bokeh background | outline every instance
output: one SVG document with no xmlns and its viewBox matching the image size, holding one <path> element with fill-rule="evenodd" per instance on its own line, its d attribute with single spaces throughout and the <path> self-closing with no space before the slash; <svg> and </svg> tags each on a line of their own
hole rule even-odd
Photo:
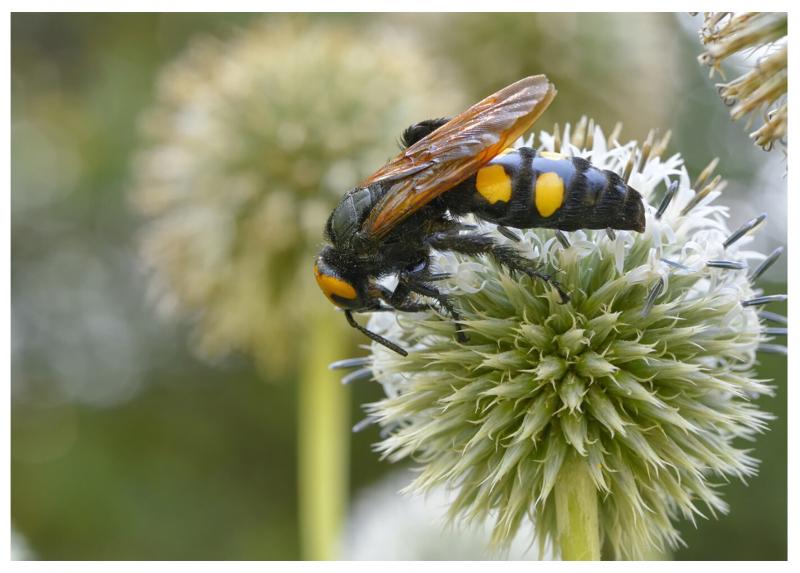
<svg viewBox="0 0 800 573">
<path fill-rule="evenodd" d="M 342 541 L 329 556 L 348 558 L 480 558 L 462 535 L 434 537 L 435 504 L 413 506 L 396 500 L 402 479 L 370 450 L 378 430 L 349 431 L 363 416 L 359 405 L 380 398 L 381 389 L 364 380 L 340 389 L 335 376 L 323 374 L 326 361 L 363 354 L 360 343 L 308 279 L 325 218 L 337 197 L 395 153 L 401 128 L 423 118 L 450 115 L 497 89 L 529 74 L 546 73 L 560 90 L 540 127 L 591 116 L 608 131 L 622 120 L 622 140 L 644 138 L 650 128 L 672 129 L 671 152 L 682 152 L 693 175 L 718 155 L 733 227 L 766 209 L 770 217 L 755 243 L 764 252 L 786 242 L 786 159 L 781 148 L 768 154 L 750 144 L 743 125 L 731 123 L 707 73 L 697 65 L 699 17 L 664 14 L 394 14 L 390 15 L 26 14 L 12 14 L 12 383 L 11 516 L 17 557 L 45 559 L 296 559 L 312 557 L 302 493 L 326 486 L 328 475 L 298 472 L 299 457 L 314 435 L 314 421 L 297 414 L 330 399 L 336 410 L 325 422 L 341 429 L 333 451 L 349 476 L 328 513 L 343 516 Z M 758 373 L 775 381 L 776 394 L 762 405 L 777 418 L 753 446 L 763 465 L 750 484 L 725 484 L 730 514 L 682 526 L 687 546 L 670 556 L 676 559 L 786 559 L 786 364 L 783 356 L 764 354 Z M 766 293 L 787 292 L 784 259 L 761 280 Z"/>
</svg>

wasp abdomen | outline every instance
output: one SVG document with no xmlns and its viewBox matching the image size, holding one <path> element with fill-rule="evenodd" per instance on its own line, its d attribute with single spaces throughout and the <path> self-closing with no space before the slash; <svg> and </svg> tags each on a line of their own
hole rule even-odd
<svg viewBox="0 0 800 573">
<path fill-rule="evenodd" d="M 569 186 L 566 198 L 554 222 L 556 228 L 568 231 L 580 229 L 596 229 L 609 228 L 642 232 L 645 228 L 644 204 L 641 195 L 634 189 L 626 184 L 619 175 L 611 171 L 599 169 L 583 158 L 576 158 L 560 160 L 572 163 L 575 168 L 576 173 Z"/>
<path fill-rule="evenodd" d="M 644 207 L 640 194 L 613 172 L 599 169 L 583 158 L 568 158 L 549 152 L 535 153 L 533 149 L 524 147 L 499 155 L 483 167 L 472 177 L 460 185 L 449 202 L 454 213 L 473 212 L 479 217 L 495 223 L 520 228 L 543 227 L 565 230 L 614 228 L 612 229 L 643 231 L 645 226 Z"/>
</svg>

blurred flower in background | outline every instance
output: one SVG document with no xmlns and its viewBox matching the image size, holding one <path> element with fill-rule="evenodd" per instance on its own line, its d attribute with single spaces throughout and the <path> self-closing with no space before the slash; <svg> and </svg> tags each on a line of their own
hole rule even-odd
<svg viewBox="0 0 800 573">
<path fill-rule="evenodd" d="M 82 43 L 72 37 L 73 26 L 47 27 L 56 20 L 35 16 L 15 25 L 12 79 L 11 227 L 12 239 L 12 397 L 48 414 L 37 416 L 37 422 L 53 430 L 36 432 L 39 437 L 13 453 L 24 459 L 45 459 L 68 451 L 76 435 L 73 404 L 113 408 L 131 399 L 142 387 L 148 369 L 157 361 L 155 348 L 170 349 L 170 330 L 157 327 L 141 309 L 137 281 L 139 274 L 133 251 L 124 235 L 127 213 L 117 191 L 122 186 L 113 174 L 122 161 L 114 153 L 130 130 L 116 128 L 126 120 L 117 113 L 137 92 L 132 86 L 142 76 L 135 57 L 130 57 L 131 70 L 111 61 L 108 68 L 100 66 L 89 85 L 79 81 L 90 65 L 84 56 Z M 109 84 L 121 92 L 110 101 L 106 96 Z M 106 145 L 106 131 L 119 133 L 113 144 Z M 37 36 L 37 25 L 47 29 L 46 40 Z"/>
<path fill-rule="evenodd" d="M 723 67 L 729 67 L 736 78 L 717 85 L 722 100 L 731 107 L 730 114 L 732 119 L 737 120 L 747 117 L 747 128 L 755 121 L 761 120 L 758 128 L 750 134 L 755 144 L 769 150 L 776 141 L 783 141 L 787 133 L 788 111 L 788 18 L 786 13 L 751 13 L 712 12 L 704 14 L 700 37 L 707 50 L 698 57 L 700 63 L 710 68 L 710 78 L 718 73 L 725 79 L 727 75 Z"/>
<path fill-rule="evenodd" d="M 456 112 L 462 107 L 461 90 L 432 64 L 430 58 L 406 35 L 386 26 L 360 31 L 351 26 L 323 26 L 299 17 L 272 17 L 239 32 L 228 41 L 206 38 L 193 41 L 187 51 L 161 73 L 156 102 L 142 119 L 143 151 L 138 155 L 133 203 L 150 221 L 142 234 L 143 255 L 153 271 L 154 286 L 163 309 L 180 312 L 196 322 L 196 346 L 205 356 L 218 356 L 232 349 L 252 353 L 263 368 L 279 373 L 294 359 L 310 308 L 319 308 L 323 300 L 312 284 L 311 262 L 329 211 L 342 195 L 397 152 L 396 141 L 405 126 L 424 118 Z"/>
<path fill-rule="evenodd" d="M 670 127 L 674 108 L 672 94 L 684 87 L 685 78 L 679 72 L 680 52 L 676 48 L 671 15 L 640 13 L 613 14 L 591 13 L 525 13 L 475 14 L 464 13 L 405 15 L 438 52 L 447 56 L 470 89 L 469 95 L 477 100 L 518 78 L 543 73 L 558 87 L 558 95 L 548 112 L 548 117 L 561 121 L 573 119 L 579 109 L 607 126 L 623 118 L 627 133 L 642 133 L 654 126 Z M 505 39 L 501 42 L 496 40 L 499 34 Z"/>
<path fill-rule="evenodd" d="M 252 355 L 270 379 L 298 369 L 299 422 L 298 433 L 301 534 L 305 559 L 335 559 L 335 541 L 345 504 L 348 447 L 346 394 L 325 366 L 345 352 L 348 330 L 312 282 L 312 264 L 328 214 L 339 198 L 398 151 L 396 142 L 403 129 L 417 120 L 460 112 L 462 92 L 408 36 L 383 25 L 361 31 L 350 25 L 323 25 L 302 16 L 281 16 L 258 21 L 225 41 L 210 37 L 193 41 L 184 54 L 165 68 L 160 77 L 155 103 L 142 118 L 143 146 L 135 165 L 136 182 L 131 196 L 136 208 L 149 220 L 142 232 L 142 252 L 153 276 L 153 288 L 162 309 L 186 316 L 195 323 L 194 344 L 201 356 L 215 358 L 234 350 Z"/>
<path fill-rule="evenodd" d="M 448 524 L 447 513 L 454 496 L 443 488 L 436 488 L 424 495 L 407 493 L 401 491 L 414 477 L 407 471 L 395 471 L 388 474 L 377 483 L 361 491 L 353 503 L 345 528 L 342 557 L 351 560 L 479 560 L 503 559 L 516 560 L 553 559 L 550 551 L 540 556 L 531 542 L 534 538 L 531 523 L 524 524 L 507 550 L 494 552 L 489 549 L 492 528 L 486 523 L 471 526 Z"/>
<path fill-rule="evenodd" d="M 36 560 L 36 557 L 29 547 L 25 538 L 12 527 L 11 532 L 11 552 L 10 557 L 12 561 Z"/>
</svg>

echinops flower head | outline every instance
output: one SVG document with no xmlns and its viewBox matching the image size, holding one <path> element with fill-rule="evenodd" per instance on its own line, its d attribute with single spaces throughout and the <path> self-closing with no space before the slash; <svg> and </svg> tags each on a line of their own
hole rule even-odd
<svg viewBox="0 0 800 573">
<path fill-rule="evenodd" d="M 735 69 L 737 77 L 717 86 L 720 95 L 725 103 L 731 107 L 730 114 L 733 120 L 737 120 L 748 117 L 748 127 L 761 115 L 760 126 L 749 135 L 756 144 L 768 150 L 773 148 L 775 141 L 783 141 L 787 134 L 788 120 L 788 19 L 786 13 L 748 13 L 713 12 L 704 14 L 700 37 L 707 50 L 698 57 L 701 64 L 709 67 L 711 77 L 718 72 L 725 78 L 724 64 Z"/>
<path fill-rule="evenodd" d="M 339 366 L 360 366 L 346 381 L 373 376 L 383 387 L 387 398 L 367 406 L 367 421 L 383 426 L 385 438 L 375 447 L 390 461 L 412 458 L 420 471 L 408 490 L 427 490 L 444 485 L 455 492 L 449 515 L 471 521 L 493 520 L 493 543 L 503 547 L 527 519 L 533 522 L 543 550 L 560 538 L 555 493 L 564 477 L 565 466 L 582 468 L 597 497 L 600 535 L 616 558 L 639 558 L 680 544 L 674 521 L 724 513 L 727 509 L 718 485 L 731 477 L 746 478 L 755 474 L 757 463 L 741 442 L 764 430 L 770 417 L 753 401 L 771 389 L 753 373 L 758 350 L 786 350 L 771 343 L 759 309 L 782 296 L 763 297 L 752 282 L 780 255 L 780 248 L 767 257 L 746 247 L 765 217 L 731 213 L 717 202 L 725 182 L 713 173 L 715 161 L 692 182 L 679 154 L 662 159 L 668 138 L 649 136 L 643 145 L 617 143 L 618 129 L 607 139 L 599 127 L 582 119 L 579 125 L 539 135 L 538 148 L 587 158 L 596 166 L 618 172 L 646 199 L 647 231 L 579 231 L 567 233 L 543 229 L 518 231 L 521 241 L 512 244 L 554 276 L 572 298 L 565 304 L 550 284 L 510 273 L 490 259 L 479 259 L 447 252 L 434 252 L 435 267 L 451 276 L 444 283 L 452 295 L 468 342 L 458 342 L 452 318 L 436 313 L 373 313 L 368 327 L 411 351 L 405 358 L 374 342 L 369 357 L 342 362 Z M 501 242 L 508 240 L 491 225 L 474 219 L 472 223 Z M 727 218 L 741 223 L 732 233 Z"/>
<path fill-rule="evenodd" d="M 162 309 L 190 320 L 194 327 L 194 344 L 201 355 L 214 358 L 231 351 L 251 353 L 263 368 L 279 374 L 294 357 L 310 305 L 317 300 L 309 269 L 327 216 L 343 192 L 396 152 L 395 140 L 407 125 L 426 116 L 431 98 L 440 103 L 443 110 L 461 106 L 458 88 L 433 64 L 427 54 L 394 29 L 356 29 L 350 25 L 297 16 L 269 16 L 223 40 L 211 37 L 198 38 L 160 74 L 154 105 L 142 117 L 143 144 L 134 167 L 135 182 L 131 200 L 146 219 L 141 241 L 143 256 L 151 271 L 153 291 Z"/>
</svg>

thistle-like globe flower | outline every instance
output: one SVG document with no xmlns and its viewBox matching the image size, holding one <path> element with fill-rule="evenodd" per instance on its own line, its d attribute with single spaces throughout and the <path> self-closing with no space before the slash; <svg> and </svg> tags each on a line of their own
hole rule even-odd
<svg viewBox="0 0 800 573">
<path fill-rule="evenodd" d="M 142 234 L 142 254 L 152 273 L 154 293 L 164 309 L 190 319 L 195 326 L 195 346 L 202 355 L 215 357 L 232 350 L 254 354 L 261 367 L 279 373 L 295 355 L 309 309 L 319 298 L 303 289 L 316 290 L 309 271 L 326 218 L 343 192 L 396 152 L 396 139 L 406 126 L 427 116 L 431 99 L 440 103 L 442 111 L 460 107 L 460 92 L 416 44 L 393 29 L 362 28 L 302 17 L 270 16 L 224 40 L 208 37 L 194 40 L 183 54 L 165 68 L 159 80 L 154 105 L 142 116 L 143 148 L 135 163 L 132 203 L 148 219 Z"/>
<path fill-rule="evenodd" d="M 723 101 L 731 107 L 730 115 L 735 121 L 749 116 L 748 125 L 760 114 L 764 121 L 750 136 L 756 144 L 766 149 L 771 149 L 776 141 L 783 140 L 787 134 L 788 118 L 788 19 L 786 13 L 753 13 L 737 14 L 726 12 L 704 13 L 704 21 L 700 31 L 701 39 L 707 50 L 699 56 L 700 63 L 709 67 L 711 77 L 719 71 L 724 79 L 723 63 L 727 62 L 737 69 L 738 77 L 728 82 L 719 84 L 718 89 Z"/>
<path fill-rule="evenodd" d="M 565 128 L 561 137 L 542 132 L 537 145 L 542 149 L 585 157 L 595 165 L 621 173 L 647 200 L 646 232 L 525 230 L 514 245 L 559 281 L 572 299 L 564 305 L 553 288 L 541 281 L 513 275 L 490 259 L 477 259 L 446 252 L 434 253 L 435 266 L 451 275 L 446 281 L 469 341 L 459 343 L 452 319 L 433 311 L 415 314 L 374 313 L 368 327 L 411 351 L 405 358 L 375 343 L 368 358 L 346 361 L 340 366 L 364 366 L 349 375 L 349 380 L 372 375 L 383 386 L 387 398 L 367 406 L 368 420 L 383 427 L 386 436 L 376 449 L 393 462 L 411 457 L 421 469 L 409 490 L 426 490 L 443 484 L 455 491 L 450 517 L 493 521 L 493 541 L 502 547 L 526 520 L 532 520 L 543 550 L 552 542 L 565 558 L 576 556 L 569 544 L 570 514 L 596 505 L 597 552 L 604 541 L 616 558 L 641 558 L 681 543 L 673 521 L 726 512 L 718 485 L 730 477 L 745 478 L 754 475 L 757 462 L 739 442 L 764 430 L 769 417 L 752 400 L 771 391 L 753 372 L 758 349 L 779 350 L 775 345 L 763 345 L 773 331 L 763 325 L 760 307 L 782 297 L 764 297 L 752 283 L 778 256 L 780 249 L 768 257 L 746 249 L 750 232 L 760 225 L 764 216 L 753 218 L 732 233 L 726 224 L 727 208 L 715 204 L 724 184 L 711 165 L 692 184 L 679 154 L 661 159 L 667 141 L 650 136 L 642 146 L 609 144 L 600 129 L 582 121 L 576 129 Z M 499 241 L 507 240 L 491 224 L 472 221 Z"/>
</svg>

